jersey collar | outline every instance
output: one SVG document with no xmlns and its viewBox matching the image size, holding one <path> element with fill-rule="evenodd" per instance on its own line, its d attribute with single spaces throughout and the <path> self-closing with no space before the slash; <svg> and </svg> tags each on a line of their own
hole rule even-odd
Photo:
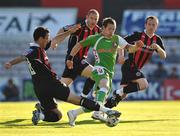
<svg viewBox="0 0 180 136">
<path fill-rule="evenodd" d="M 156 34 L 154 34 L 151 36 L 148 35 L 146 30 L 144 30 L 144 33 L 150 38 L 151 38 Z"/>
<path fill-rule="evenodd" d="M 41 47 L 36 43 L 30 43 L 30 47 L 34 46 L 37 47 Z"/>
</svg>

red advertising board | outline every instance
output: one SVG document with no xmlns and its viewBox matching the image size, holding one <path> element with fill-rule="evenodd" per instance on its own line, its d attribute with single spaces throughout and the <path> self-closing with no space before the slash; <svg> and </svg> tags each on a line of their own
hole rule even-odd
<svg viewBox="0 0 180 136">
<path fill-rule="evenodd" d="M 180 80 L 176 79 L 167 79 L 169 80 L 165 80 L 164 83 L 164 94 L 163 92 L 164 96 L 164 100 L 180 100 Z"/>
<path fill-rule="evenodd" d="M 41 0 L 41 5 L 45 7 L 59 7 L 63 8 L 62 7 L 66 8 L 70 7 L 71 8 L 78 8 L 78 17 L 80 18 L 84 18 L 87 13 L 89 9 L 93 8 L 98 10 L 100 14 L 100 18 L 102 15 L 102 4 L 103 4 L 102 0 L 52 0 L 54 1 L 46 0 Z"/>
</svg>

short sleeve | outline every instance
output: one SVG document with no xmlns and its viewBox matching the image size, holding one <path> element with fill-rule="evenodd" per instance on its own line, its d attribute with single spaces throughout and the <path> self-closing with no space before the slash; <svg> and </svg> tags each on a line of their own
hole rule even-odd
<svg viewBox="0 0 180 136">
<path fill-rule="evenodd" d="M 23 54 L 23 56 L 24 56 L 29 59 L 31 60 L 36 59 L 38 59 L 38 55 L 39 57 L 38 53 L 39 55 L 38 49 L 34 49 L 30 48 L 26 50 Z"/>
<path fill-rule="evenodd" d="M 138 32 L 133 32 L 133 33 L 124 37 L 124 38 L 127 42 L 132 44 L 133 43 L 136 41 L 138 41 L 140 38 L 142 33 Z"/>
<path fill-rule="evenodd" d="M 162 40 L 159 36 L 157 39 L 157 43 L 165 52 L 165 48 Z"/>
<path fill-rule="evenodd" d="M 95 41 L 95 37 L 91 35 L 92 36 L 88 36 L 85 40 L 80 41 L 80 43 L 83 47 L 92 46 L 90 47 L 94 46 Z"/>
<path fill-rule="evenodd" d="M 128 44 L 125 39 L 118 35 L 118 39 L 119 47 L 121 48 L 125 48 L 127 46 L 125 45 L 129 45 Z"/>
</svg>

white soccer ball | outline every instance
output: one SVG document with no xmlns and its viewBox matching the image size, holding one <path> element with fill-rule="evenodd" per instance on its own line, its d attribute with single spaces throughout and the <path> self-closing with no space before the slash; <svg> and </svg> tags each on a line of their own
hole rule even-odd
<svg viewBox="0 0 180 136">
<path fill-rule="evenodd" d="M 113 116 L 114 117 L 107 117 L 106 125 L 109 127 L 113 127 L 117 125 L 120 121 L 117 117 Z"/>
</svg>

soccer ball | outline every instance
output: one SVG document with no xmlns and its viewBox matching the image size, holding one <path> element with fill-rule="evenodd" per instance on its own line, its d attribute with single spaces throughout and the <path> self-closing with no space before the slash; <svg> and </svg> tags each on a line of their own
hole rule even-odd
<svg viewBox="0 0 180 136">
<path fill-rule="evenodd" d="M 114 116 L 110 117 L 107 117 L 106 125 L 109 127 L 114 127 L 115 126 L 120 122 L 118 118 Z"/>
</svg>

